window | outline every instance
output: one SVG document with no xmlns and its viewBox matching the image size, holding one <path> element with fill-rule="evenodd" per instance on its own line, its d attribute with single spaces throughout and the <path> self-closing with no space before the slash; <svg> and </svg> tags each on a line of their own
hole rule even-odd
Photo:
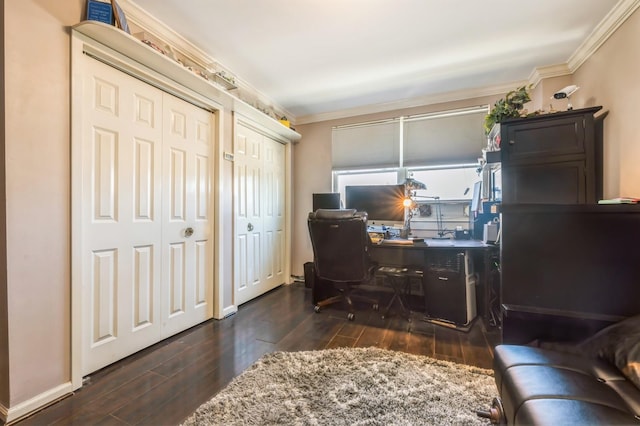
<svg viewBox="0 0 640 426">
<path fill-rule="evenodd" d="M 427 234 L 436 230 L 434 223 L 438 222 L 438 231 L 442 231 L 441 227 L 443 220 L 449 226 L 468 226 L 468 210 L 473 194 L 474 183 L 481 179 L 477 171 L 478 167 L 477 160 L 486 144 L 483 123 L 490 107 L 484 106 L 453 110 L 336 127 L 332 131 L 333 192 L 340 192 L 343 205 L 345 205 L 345 187 L 351 185 L 390 185 L 403 183 L 406 177 L 411 177 L 425 184 L 427 188 L 416 192 L 418 203 L 424 207 L 414 215 L 416 231 Z"/>
<path fill-rule="evenodd" d="M 414 168 L 471 163 L 476 161 L 486 143 L 483 124 L 484 118 L 489 110 L 488 105 L 483 106 L 381 120 L 333 127 L 332 132 L 332 166 L 334 170 L 382 169 L 410 167 Z"/>
<path fill-rule="evenodd" d="M 413 168 L 408 170 L 411 177 L 425 184 L 427 188 L 426 190 L 418 190 L 417 195 L 436 198 L 437 197 L 442 200 L 464 200 L 471 199 L 473 194 L 472 190 L 474 185 L 480 178 L 477 172 L 478 164 L 464 164 L 462 165 L 453 165 L 448 167 L 426 168 Z"/>
</svg>

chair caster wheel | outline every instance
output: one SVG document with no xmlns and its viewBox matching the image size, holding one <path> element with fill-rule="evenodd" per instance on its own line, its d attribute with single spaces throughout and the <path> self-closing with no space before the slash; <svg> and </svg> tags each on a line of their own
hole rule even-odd
<svg viewBox="0 0 640 426">
<path fill-rule="evenodd" d="M 320 306 L 316 305 L 315 304 L 314 309 L 315 313 L 319 313 L 321 309 L 320 310 Z"/>
<path fill-rule="evenodd" d="M 355 315 L 353 313 L 349 313 L 347 317 L 347 318 L 349 321 L 353 321 L 355 319 Z"/>
</svg>

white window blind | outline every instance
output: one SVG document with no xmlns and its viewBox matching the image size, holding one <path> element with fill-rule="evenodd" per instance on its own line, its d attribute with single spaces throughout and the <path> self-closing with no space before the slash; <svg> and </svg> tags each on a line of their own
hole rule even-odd
<svg viewBox="0 0 640 426">
<path fill-rule="evenodd" d="M 385 168 L 386 167 L 398 167 L 400 151 L 400 128 L 399 120 L 386 120 L 378 122 L 364 123 L 358 125 L 337 127 L 332 130 L 332 163 L 333 169 Z"/>
<path fill-rule="evenodd" d="M 487 112 L 487 108 L 473 108 L 475 109 L 453 111 L 419 117 L 407 117 L 404 122 L 404 165 L 409 166 L 425 166 L 451 164 L 474 163 L 481 154 L 481 150 L 486 144 L 486 138 L 483 127 L 483 122 Z"/>
</svg>

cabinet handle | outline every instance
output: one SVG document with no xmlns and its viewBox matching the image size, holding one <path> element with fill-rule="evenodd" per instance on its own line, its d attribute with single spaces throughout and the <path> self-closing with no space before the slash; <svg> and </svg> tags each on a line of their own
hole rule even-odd
<svg viewBox="0 0 640 426">
<path fill-rule="evenodd" d="M 513 140 L 509 140 L 509 144 L 511 145 L 515 145 L 515 141 Z"/>
<path fill-rule="evenodd" d="M 437 280 L 448 281 L 449 278 L 447 277 L 443 277 L 439 276 L 438 278 L 439 279 Z"/>
</svg>

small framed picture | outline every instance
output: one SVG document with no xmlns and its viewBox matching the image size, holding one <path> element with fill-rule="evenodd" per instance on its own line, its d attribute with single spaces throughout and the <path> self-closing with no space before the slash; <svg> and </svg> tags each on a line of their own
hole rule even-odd
<svg viewBox="0 0 640 426">
<path fill-rule="evenodd" d="M 112 6 L 110 3 L 98 0 L 87 0 L 87 12 L 86 19 L 105 23 L 113 26 L 113 15 Z"/>
<path fill-rule="evenodd" d="M 113 8 L 113 13 L 115 17 L 116 26 L 121 29 L 130 35 L 130 30 L 128 26 L 124 12 L 119 5 L 116 0 L 111 0 Z"/>
</svg>

